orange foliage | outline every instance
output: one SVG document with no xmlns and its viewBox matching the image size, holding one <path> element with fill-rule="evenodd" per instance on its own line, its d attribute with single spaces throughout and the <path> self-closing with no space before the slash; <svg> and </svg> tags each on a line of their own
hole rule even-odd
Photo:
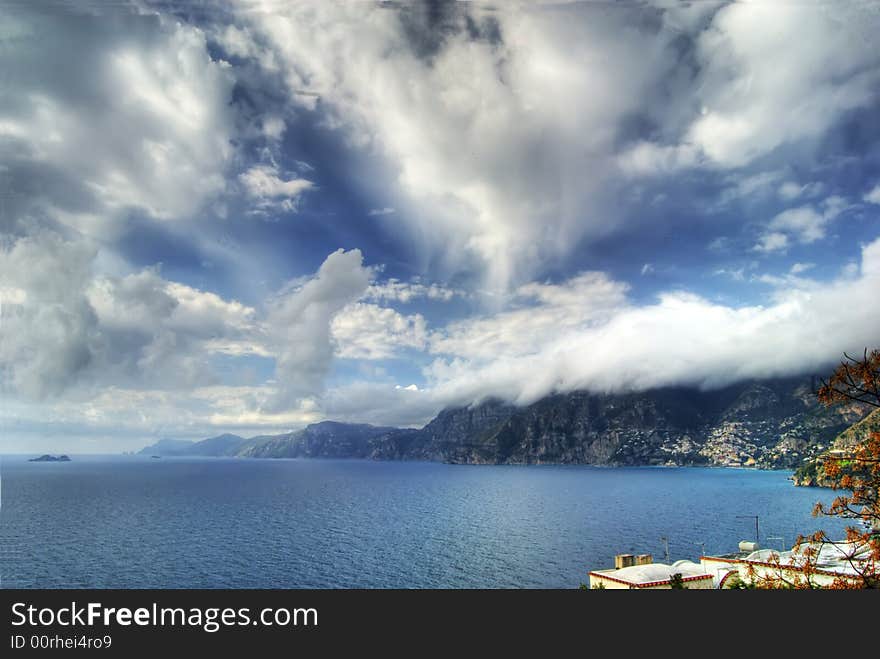
<svg viewBox="0 0 880 659">
<path fill-rule="evenodd" d="M 831 489 L 840 492 L 828 507 L 818 502 L 813 511 L 813 515 L 825 515 L 857 520 L 863 523 L 864 528 L 848 527 L 846 533 L 846 546 L 834 542 L 822 531 L 805 538 L 799 537 L 793 551 L 798 557 L 799 567 L 797 571 L 786 569 L 776 557 L 772 574 L 760 576 L 750 567 L 753 584 L 759 588 L 792 588 L 796 589 L 821 587 L 835 589 L 880 588 L 880 573 L 877 569 L 880 562 L 880 432 L 873 432 L 861 444 L 843 452 L 825 454 L 822 463 L 822 469 Z M 848 402 L 880 407 L 880 350 L 873 350 L 869 355 L 867 348 L 860 360 L 847 355 L 826 383 L 824 381 L 817 393 L 819 401 L 827 406 Z M 815 578 L 822 570 L 816 565 L 821 548 L 829 545 L 836 547 L 850 566 L 853 575 L 835 577 L 829 585 L 818 586 Z"/>
<path fill-rule="evenodd" d="M 880 350 L 874 350 L 869 354 L 866 348 L 861 359 L 854 358 L 845 353 L 844 359 L 829 379 L 821 385 L 817 393 L 819 402 L 827 406 L 848 401 L 854 401 L 880 407 Z"/>
</svg>

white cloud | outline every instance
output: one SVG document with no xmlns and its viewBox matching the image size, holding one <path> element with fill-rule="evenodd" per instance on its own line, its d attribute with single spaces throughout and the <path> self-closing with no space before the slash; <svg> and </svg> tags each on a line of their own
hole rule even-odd
<svg viewBox="0 0 880 659">
<path fill-rule="evenodd" d="M 282 409 L 274 410 L 270 409 L 272 402 L 278 395 L 278 388 L 274 386 L 260 386 L 258 387 L 205 387 L 194 392 L 194 398 L 203 400 L 211 407 L 204 420 L 213 428 L 250 434 L 288 431 L 321 420 L 321 411 L 311 398 L 294 402 Z"/>
<path fill-rule="evenodd" d="M 618 159 L 618 163 L 623 171 L 628 174 L 648 176 L 670 174 L 682 169 L 698 166 L 701 160 L 701 155 L 698 149 L 689 144 L 675 145 L 660 145 L 650 142 L 642 141 L 621 154 Z"/>
<path fill-rule="evenodd" d="M 664 96 L 665 111 L 654 114 L 658 121 L 649 140 L 639 140 L 620 156 L 620 166 L 629 174 L 656 175 L 698 166 L 734 170 L 751 165 L 778 149 L 817 142 L 851 111 L 868 108 L 877 98 L 876 90 L 880 77 L 880 55 L 870 45 L 880 22 L 878 15 L 868 4 L 848 3 L 843 6 L 806 3 L 742 2 L 730 3 L 716 10 L 710 8 L 697 20 L 674 26 L 668 5 L 663 23 L 695 44 L 692 68 L 682 67 L 682 74 L 694 73 L 691 80 L 684 82 L 677 95 Z M 779 187 L 779 196 L 789 201 L 816 191 L 788 182 Z"/>
<path fill-rule="evenodd" d="M 0 8 L 17 47 L 7 57 L 0 120 L 3 176 L 31 205 L 5 214 L 0 259 L 0 376 L 4 396 L 15 401 L 56 396 L 32 418 L 56 409 L 59 422 L 118 421 L 130 428 L 277 427 L 336 414 L 353 419 L 413 423 L 447 404 L 495 394 L 519 401 L 570 387 L 640 387 L 687 381 L 709 386 L 734 378 L 793 372 L 799 365 L 833 362 L 843 344 L 869 343 L 878 331 L 877 314 L 864 302 L 877 287 L 878 242 L 865 247 L 861 264 L 849 264 L 836 281 L 820 284 L 805 277 L 810 264 L 796 263 L 786 275 L 753 277 L 775 288 L 767 306 L 731 307 L 671 290 L 646 307 L 629 300 L 627 285 L 599 272 L 552 284 L 532 280 L 563 265 L 582 239 L 599 240 L 628 219 L 617 197 L 655 199 L 675 193 L 635 179 L 700 168 L 675 178 L 683 186 L 705 174 L 726 187 L 721 200 L 796 204 L 767 221 L 753 249 L 769 253 L 823 240 L 848 203 L 830 193 L 799 160 L 844 118 L 876 101 L 880 69 L 873 41 L 878 16 L 861 5 L 815 8 L 789 3 L 713 5 L 698 3 L 604 10 L 591 2 L 564 7 L 454 5 L 439 26 L 420 22 L 430 12 L 392 10 L 372 4 L 246 2 L 236 26 L 205 28 L 236 65 L 212 59 L 201 29 L 149 13 L 107 8 L 105 21 L 74 21 L 74 13 L 33 11 L 25 4 Z M 293 163 L 286 134 L 305 114 L 348 139 L 352 161 L 363 156 L 377 166 L 359 180 L 382 206 L 369 213 L 404 228 L 408 259 L 469 280 L 482 272 L 497 307 L 443 326 L 393 307 L 423 301 L 469 301 L 445 308 L 459 312 L 478 295 L 446 284 L 376 279 L 357 251 L 332 253 L 318 271 L 255 308 L 163 277 L 158 269 L 133 268 L 111 252 L 115 234 L 130 216 L 172 221 L 193 217 L 220 192 L 244 193 L 256 211 L 293 210 L 312 186 L 304 162 L 285 172 L 273 163 Z M 375 364 L 353 365 L 381 381 L 325 388 L 335 358 L 374 361 L 399 356 L 399 349 L 425 352 L 427 386 L 413 389 Z M 259 67 L 273 83 L 283 81 L 291 104 L 240 117 L 231 101 L 236 71 L 249 83 Z M 216 355 L 275 359 L 275 381 L 253 374 L 254 387 L 219 387 Z M 730 226 L 730 239 L 705 238 L 711 249 L 733 252 L 742 240 Z M 263 146 L 257 166 L 233 149 L 253 141 Z M 731 267 L 706 269 L 744 281 L 746 268 L 730 256 Z M 64 236 L 33 228 L 54 221 L 66 224 Z M 880 186 L 864 194 L 864 202 L 880 204 Z"/>
<path fill-rule="evenodd" d="M 763 253 L 783 250 L 789 247 L 791 238 L 802 244 L 811 244 L 826 237 L 827 225 L 845 210 L 848 205 L 846 201 L 840 197 L 834 196 L 824 199 L 821 205 L 823 210 L 819 212 L 813 206 L 803 206 L 786 210 L 774 217 L 767 226 L 767 230 L 753 249 Z"/>
<path fill-rule="evenodd" d="M 332 252 L 313 276 L 302 278 L 266 301 L 264 311 L 164 278 L 152 267 L 117 278 L 93 272 L 96 250 L 86 241 L 65 241 L 58 234 L 47 232 L 18 239 L 0 253 L 0 279 L 5 282 L 0 330 L 0 384 L 9 397 L 23 405 L 42 398 L 43 412 L 61 424 L 116 422 L 132 430 L 149 427 L 157 431 L 172 422 L 176 409 L 181 427 L 191 422 L 207 429 L 226 422 L 236 427 L 281 427 L 296 420 L 317 420 L 326 379 L 334 357 L 374 361 L 397 355 L 402 348 L 423 350 L 427 340 L 427 323 L 420 314 L 404 315 L 393 309 L 362 302 L 376 272 L 363 266 L 359 250 Z M 267 357 L 275 361 L 275 379 L 258 387 L 219 397 L 206 408 L 198 391 L 229 391 L 219 386 L 211 357 L 218 354 Z M 121 404 L 151 406 L 150 411 L 119 410 Z M 432 287 L 414 283 L 418 295 L 428 296 Z M 73 410 L 75 400 L 83 413 Z"/>
<path fill-rule="evenodd" d="M 735 281 L 744 281 L 745 277 L 745 268 L 720 268 L 715 270 L 712 274 L 715 276 L 726 276 Z"/>
<path fill-rule="evenodd" d="M 433 253 L 439 252 L 451 269 L 481 267 L 489 287 L 497 291 L 526 280 L 546 261 L 567 253 L 580 238 L 604 236 L 619 219 L 610 200 L 617 175 L 614 152 L 620 118 L 641 110 L 644 97 L 661 73 L 675 68 L 674 34 L 632 21 L 628 11 L 602 13 L 585 6 L 499 6 L 490 11 L 476 5 L 459 5 L 449 11 L 451 24 L 439 44 L 424 46 L 440 33 L 436 27 L 404 27 L 403 13 L 369 4 L 338 5 L 330 3 L 281 6 L 272 2 L 263 5 L 248 3 L 238 15 L 254 39 L 273 49 L 282 64 L 290 98 L 298 106 L 323 111 L 326 125 L 343 130 L 351 142 L 384 158 L 395 183 L 394 218 L 409 230 L 409 237 Z M 471 39 L 467 26 L 484 32 L 483 39 Z M 492 33 L 501 33 L 502 41 L 493 40 Z"/>
<path fill-rule="evenodd" d="M 73 431 L 134 433 L 205 432 L 213 428 L 280 430 L 321 419 L 318 403 L 335 353 L 357 359 L 379 359 L 403 346 L 424 347 L 425 319 L 359 302 L 375 273 L 363 265 L 359 250 L 332 252 L 313 277 L 304 278 L 267 301 L 263 312 L 216 294 L 162 278 L 157 269 L 147 269 L 117 278 L 93 273 L 95 250 L 85 241 L 71 242 L 49 232 L 19 239 L 0 253 L 0 279 L 8 284 L 0 319 L 0 384 L 9 403 L 2 418 L 22 414 L 15 427 L 59 427 Z M 215 354 L 267 356 L 275 361 L 275 379 L 256 386 L 219 386 L 211 359 Z M 334 322 L 344 309 L 346 316 Z"/>
<path fill-rule="evenodd" d="M 22 304 L 5 304 L 0 322 L 0 372 L 5 390 L 20 391 L 25 395 L 39 398 L 62 391 L 91 365 L 99 342 L 98 321 L 83 292 L 91 277 L 90 267 L 95 255 L 95 248 L 83 242 L 72 245 L 66 244 L 55 234 L 45 233 L 32 238 L 18 240 L 7 250 L 0 249 L 0 279 L 9 287 L 21 292 L 16 297 Z"/>
<path fill-rule="evenodd" d="M 515 291 L 513 302 L 521 307 L 490 315 L 453 322 L 430 336 L 430 351 L 436 354 L 444 354 L 473 359 L 484 359 L 502 354 L 517 356 L 535 353 L 547 342 L 576 330 L 605 322 L 620 306 L 625 304 L 626 285 L 612 280 L 602 273 L 587 272 L 561 284 L 526 284 Z"/>
<path fill-rule="evenodd" d="M 700 98 L 707 111 L 694 121 L 687 133 L 687 143 L 696 144 L 716 164 L 723 167 L 742 166 L 782 145 L 821 136 L 844 112 L 869 105 L 875 97 L 874 90 L 880 76 L 876 49 L 866 47 L 878 25 L 877 14 L 867 6 L 854 3 L 841 7 L 795 3 L 737 3 L 726 6 L 715 15 L 711 28 L 701 33 L 699 39 L 699 54 L 701 61 Z"/>
<path fill-rule="evenodd" d="M 795 200 L 801 194 L 802 190 L 801 186 L 789 181 L 780 186 L 778 193 L 781 198 L 787 201 Z"/>
<path fill-rule="evenodd" d="M 232 331 L 242 334 L 253 334 L 255 310 L 235 300 L 227 301 L 212 292 L 202 291 L 180 283 L 169 282 L 166 287 L 167 292 L 177 303 L 170 320 L 172 327 L 177 330 L 203 333 L 212 336 L 218 336 Z"/>
<path fill-rule="evenodd" d="M 148 443 L 164 437 L 197 440 L 223 432 L 234 432 L 248 437 L 258 434 L 287 432 L 321 420 L 322 412 L 308 401 L 279 413 L 259 411 L 260 403 L 275 394 L 269 386 L 212 386 L 195 388 L 182 397 L 179 392 L 154 389 L 121 388 L 111 386 L 89 395 L 57 400 L 50 406 L 19 401 L 7 401 L 2 409 L 5 432 L 0 442 L 4 450 L 71 452 L 71 445 L 83 452 L 100 452 L 139 449 Z"/>
<path fill-rule="evenodd" d="M 728 173 L 721 179 L 726 186 L 719 195 L 717 201 L 712 205 L 716 209 L 723 209 L 733 202 L 753 202 L 771 197 L 776 190 L 780 180 L 784 177 L 784 172 L 779 170 L 760 171 L 756 173 L 752 173 L 748 170 L 744 172 L 736 171 Z"/>
<path fill-rule="evenodd" d="M 234 300 L 228 301 L 213 293 L 199 290 L 179 283 L 166 281 L 154 270 L 149 269 L 121 278 L 98 277 L 86 290 L 87 297 L 96 314 L 103 339 L 102 373 L 94 375 L 99 381 L 111 376 L 117 367 L 125 367 L 128 377 L 125 381 L 135 386 L 149 384 L 167 389 L 201 385 L 215 381 L 217 377 L 210 363 L 211 354 L 245 352 L 250 345 L 252 354 L 265 354 L 255 310 Z"/>
<path fill-rule="evenodd" d="M 20 288 L 14 287 L 2 287 L 0 290 L 0 304 L 22 305 L 27 299 L 26 291 Z M 2 318 L 2 312 L 0 312 L 0 318 Z"/>
<path fill-rule="evenodd" d="M 582 240 L 597 240 L 627 221 L 616 198 L 633 176 L 662 174 L 695 167 L 736 170 L 741 179 L 728 193 L 743 198 L 750 184 L 790 200 L 812 196 L 813 191 L 782 180 L 785 170 L 741 171 L 776 149 L 819 140 L 848 112 L 869 106 L 880 78 L 880 58 L 870 46 L 878 16 L 858 4 L 836 10 L 789 3 L 702 4 L 688 9 L 662 2 L 658 11 L 629 7 L 606 13 L 590 3 L 544 6 L 512 4 L 492 8 L 461 4 L 445 13 L 443 26 L 420 24 L 420 11 L 389 10 L 370 4 L 281 7 L 271 1 L 245 4 L 237 17 L 258 61 L 269 51 L 282 71 L 293 106 L 321 112 L 325 126 L 340 130 L 350 142 L 389 166 L 375 178 L 385 181 L 383 193 L 397 211 L 389 218 L 409 230 L 408 237 L 451 270 L 484 272 L 488 289 L 503 294 L 535 275 L 548 263 L 568 254 Z M 780 245 L 776 236 L 761 247 Z"/>
<path fill-rule="evenodd" d="M 417 299 L 424 298 L 431 300 L 448 302 L 456 297 L 468 297 L 467 292 L 461 289 L 449 287 L 435 283 L 426 284 L 419 281 L 404 282 L 394 278 L 390 278 L 380 283 L 372 283 L 365 294 L 365 299 L 379 301 L 392 301 L 407 303 Z"/>
<path fill-rule="evenodd" d="M 356 303 L 346 307 L 334 317 L 331 324 L 332 336 L 337 346 L 336 353 L 339 357 L 351 359 L 365 359 L 372 360 L 389 358 L 398 354 L 401 349 L 423 349 L 427 338 L 426 321 L 420 314 L 404 315 L 393 309 L 370 304 Z"/>
<path fill-rule="evenodd" d="M 105 240 L 119 214 L 135 207 L 158 219 L 190 218 L 207 199 L 225 189 L 224 173 L 232 155 L 233 115 L 229 104 L 234 80 L 227 66 L 210 58 L 204 35 L 199 29 L 118 7 L 108 7 L 104 20 L 85 20 L 67 7 L 50 12 L 34 11 L 25 5 L 3 8 L 4 19 L 21 24 L 23 32 L 15 47 L 4 54 L 4 94 L 0 104 L 0 129 L 10 182 L 56 219 Z M 32 179 L 39 178 L 40 188 L 31 196 Z M 65 44 L 46 49 L 45 43 Z"/>
<path fill-rule="evenodd" d="M 352 382 L 343 386 L 331 388 L 326 393 L 322 402 L 322 412 L 329 418 L 353 422 L 404 427 L 421 427 L 429 421 L 448 403 L 432 391 L 425 391 L 409 386 L 404 387 L 388 382 Z"/>
<path fill-rule="evenodd" d="M 770 230 L 780 231 L 792 234 L 802 243 L 811 243 L 825 237 L 825 225 L 828 219 L 809 207 L 801 207 L 784 211 L 775 217 L 769 224 Z"/>
<path fill-rule="evenodd" d="M 329 390 L 322 400 L 322 411 L 331 418 L 399 425 L 422 425 L 441 409 L 451 405 L 465 405 L 495 397 L 524 405 L 552 393 L 586 389 L 597 391 L 637 390 L 683 384 L 709 388 L 719 387 L 746 378 L 780 377 L 813 371 L 827 372 L 846 350 L 857 351 L 872 344 L 880 330 L 880 310 L 869 304 L 880 281 L 880 243 L 880 239 L 863 248 L 861 263 L 835 281 L 821 282 L 791 276 L 763 279 L 774 288 L 769 305 L 730 307 L 687 293 L 665 293 L 654 304 L 636 305 L 619 293 L 607 296 L 608 308 L 594 315 L 587 311 L 558 329 L 559 321 L 579 312 L 576 300 L 586 302 L 621 285 L 593 274 L 555 285 L 533 284 L 530 295 L 514 298 L 514 302 L 530 303 L 527 308 L 462 322 L 437 331 L 431 342 L 445 353 L 426 368 L 427 385 L 414 390 L 383 382 L 357 382 Z"/>
<path fill-rule="evenodd" d="M 68 244 L 48 235 L 20 240 L 0 258 L 0 275 L 21 293 L 3 307 L 0 354 L 5 387 L 23 395 L 51 395 L 66 386 L 69 394 L 47 407 L 27 408 L 24 399 L 13 397 L 4 418 L 21 414 L 22 424 L 42 417 L 61 427 L 119 428 L 126 433 L 184 432 L 189 436 L 215 429 L 283 429 L 325 418 L 418 426 L 446 405 L 470 403 L 494 396 L 523 404 L 554 392 L 581 389 L 608 391 L 685 384 L 714 388 L 743 378 L 781 376 L 813 369 L 826 370 L 842 352 L 870 345 L 880 329 L 880 310 L 867 303 L 880 283 L 880 239 L 863 247 L 861 262 L 836 280 L 822 283 L 801 277 L 810 264 L 795 264 L 788 276 L 759 278 L 774 288 L 768 305 L 743 307 L 725 306 L 688 293 L 667 292 L 654 304 L 638 305 L 627 297 L 627 286 L 601 273 L 585 273 L 561 283 L 533 283 L 519 287 L 501 312 L 454 322 L 429 332 L 424 318 L 361 302 L 374 272 L 363 266 L 358 251 L 331 253 L 316 274 L 270 300 L 264 315 L 249 307 L 162 278 L 152 269 L 121 278 L 93 277 L 88 268 L 94 253 L 83 244 Z M 217 386 L 190 379 L 219 333 L 229 342 L 258 340 L 276 360 L 276 379 L 252 387 Z M 389 355 L 400 345 L 423 346 L 427 334 L 427 350 L 436 357 L 425 371 L 426 386 L 403 386 L 382 376 L 374 382 L 354 382 L 325 389 L 333 354 L 364 360 Z M 133 366 L 164 373 L 165 381 L 120 376 Z M 98 388 L 72 386 L 98 374 L 103 378 Z M 179 380 L 190 380 L 188 396 L 174 392 Z M 45 267 L 21 269 L 24 261 Z"/>
<path fill-rule="evenodd" d="M 721 386 L 741 379 L 793 375 L 812 369 L 827 369 L 846 350 L 859 350 L 874 343 L 880 327 L 880 309 L 869 303 L 880 281 L 880 239 L 864 247 L 858 275 L 824 283 L 803 280 L 793 289 L 788 280 L 780 283 L 769 306 L 727 307 L 687 293 L 664 293 L 656 304 L 640 307 L 623 300 L 599 322 L 543 334 L 524 332 L 529 350 L 514 350 L 497 336 L 505 315 L 499 315 L 497 324 L 483 321 L 452 329 L 458 340 L 443 344 L 452 356 L 435 361 L 430 370 L 430 391 L 438 400 L 466 402 L 496 395 L 523 404 L 554 392 L 581 389 L 604 391 L 649 388 L 674 384 L 691 384 L 706 387 Z M 529 310 L 532 327 L 549 326 L 560 314 L 556 305 L 547 301 Z M 564 290 L 583 290 L 583 284 L 560 286 Z"/>
<path fill-rule="evenodd" d="M 146 269 L 119 278 L 94 273 L 97 250 L 89 241 L 66 241 L 55 233 L 45 231 L 16 240 L 9 248 L 0 250 L 0 277 L 18 291 L 14 305 L 7 299 L 0 324 L 0 376 L 4 388 L 13 395 L 29 398 L 57 397 L 72 388 L 98 388 L 106 386 L 156 386 L 166 389 L 180 389 L 210 382 L 215 378 L 210 362 L 211 355 L 235 344 L 260 344 L 260 331 L 252 308 L 188 286 L 163 279 L 156 269 Z"/>
<path fill-rule="evenodd" d="M 226 25 L 222 30 L 216 31 L 213 37 L 229 55 L 240 57 L 256 57 L 260 55 L 262 51 L 254 41 L 253 37 L 246 29 L 242 29 L 234 25 Z"/>
<path fill-rule="evenodd" d="M 873 204 L 880 205 L 880 184 L 874 187 L 874 188 L 864 195 L 863 199 L 867 202 Z"/>
<path fill-rule="evenodd" d="M 293 211 L 297 209 L 300 195 L 314 186 L 311 181 L 300 178 L 285 180 L 279 176 L 278 168 L 268 165 L 256 165 L 239 175 L 239 179 L 249 195 L 258 201 L 261 208 L 276 206 L 286 211 Z"/>
<path fill-rule="evenodd" d="M 758 243 L 754 246 L 753 251 L 767 253 L 785 250 L 789 247 L 789 241 L 788 237 L 785 233 L 777 232 L 769 232 L 762 235 L 759 239 Z"/>
<path fill-rule="evenodd" d="M 199 427 L 199 432 L 224 425 L 235 428 L 278 428 L 319 419 L 317 404 L 338 343 L 340 355 L 374 360 L 402 345 L 423 346 L 426 322 L 420 315 L 403 317 L 394 310 L 359 303 L 375 272 L 363 265 L 359 250 L 332 252 L 314 276 L 305 278 L 268 300 L 263 312 L 216 294 L 162 278 L 157 269 L 146 269 L 118 278 L 93 273 L 96 250 L 85 241 L 66 241 L 57 234 L 45 232 L 19 239 L 0 251 L 0 279 L 6 284 L 0 323 L 0 385 L 8 401 L 25 414 L 24 422 L 100 430 L 116 424 L 121 432 L 161 432 Z M 236 356 L 257 355 L 275 359 L 275 379 L 252 388 L 220 387 L 211 357 L 219 353 Z M 345 308 L 349 315 L 334 325 L 334 319 Z"/>
<path fill-rule="evenodd" d="M 766 284 L 778 289 L 785 287 L 792 289 L 799 289 L 806 290 L 811 288 L 814 282 L 801 276 L 796 272 L 790 270 L 789 273 L 781 275 L 773 275 L 769 274 L 753 275 L 749 281 Z"/>
<path fill-rule="evenodd" d="M 281 117 L 273 116 L 268 116 L 263 118 L 262 123 L 262 133 L 267 139 L 277 141 L 281 139 L 286 129 L 286 123 Z"/>
<path fill-rule="evenodd" d="M 785 201 L 791 202 L 799 198 L 813 198 L 821 195 L 825 189 L 825 185 L 820 182 L 815 181 L 804 185 L 800 185 L 791 181 L 787 181 L 780 186 L 777 192 L 779 197 Z"/>
<path fill-rule="evenodd" d="M 332 321 L 345 307 L 361 298 L 369 286 L 373 271 L 363 266 L 361 252 L 356 249 L 346 252 L 340 249 L 328 256 L 315 275 L 304 283 L 280 294 L 269 302 L 266 323 L 268 335 L 276 355 L 275 373 L 280 388 L 277 396 L 266 406 L 269 412 L 278 412 L 305 398 L 321 395 L 334 353 L 331 329 Z"/>
</svg>

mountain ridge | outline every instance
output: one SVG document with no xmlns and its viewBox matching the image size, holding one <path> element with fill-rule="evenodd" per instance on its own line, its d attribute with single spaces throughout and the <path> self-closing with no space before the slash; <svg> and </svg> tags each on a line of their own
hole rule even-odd
<svg viewBox="0 0 880 659">
<path fill-rule="evenodd" d="M 491 399 L 478 405 L 445 409 L 421 429 L 408 429 L 331 421 L 323 421 L 293 432 L 244 438 L 227 433 L 182 447 L 175 444 L 167 455 L 189 455 L 264 458 L 354 458 L 384 460 L 425 460 L 464 464 L 714 465 L 794 468 L 823 451 L 839 434 L 867 415 L 867 410 L 854 406 L 823 407 L 817 402 L 809 377 L 748 381 L 709 391 L 686 387 L 666 387 L 639 392 L 602 394 L 582 391 L 550 395 L 524 407 Z M 161 442 L 144 448 L 141 454 L 162 454 Z"/>
</svg>

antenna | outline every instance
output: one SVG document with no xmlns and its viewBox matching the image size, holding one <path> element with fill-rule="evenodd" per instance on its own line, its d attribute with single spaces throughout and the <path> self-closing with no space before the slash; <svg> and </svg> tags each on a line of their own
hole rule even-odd
<svg viewBox="0 0 880 659">
<path fill-rule="evenodd" d="M 664 543 L 665 553 L 665 560 L 668 564 L 670 560 L 669 551 L 669 545 L 667 536 L 661 536 L 660 539 L 661 542 Z"/>
<path fill-rule="evenodd" d="M 760 544 L 759 539 L 759 515 L 737 515 L 736 518 L 749 519 L 755 519 L 755 538 L 756 544 Z"/>
<path fill-rule="evenodd" d="M 701 551 L 700 555 L 701 559 L 705 554 L 705 541 L 698 541 L 693 543 L 701 547 Z"/>
</svg>

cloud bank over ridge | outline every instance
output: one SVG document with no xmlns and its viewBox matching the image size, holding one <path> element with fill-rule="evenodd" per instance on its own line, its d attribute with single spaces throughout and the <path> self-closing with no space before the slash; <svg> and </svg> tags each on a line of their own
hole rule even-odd
<svg viewBox="0 0 880 659">
<path fill-rule="evenodd" d="M 880 128 L 877 124 L 880 56 L 872 46 L 880 11 L 866 3 L 566 3 L 282 4 L 269 0 L 241 0 L 224 9 L 193 12 L 161 2 L 38 9 L 23 3 L 0 8 L 0 56 L 4 72 L 0 117 L 0 388 L 7 403 L 0 416 L 14 449 L 64 433 L 106 449 L 115 433 L 133 442 L 161 435 L 199 437 L 218 429 L 257 432 L 288 429 L 325 418 L 421 425 L 441 408 L 498 397 L 522 404 L 557 391 L 638 389 L 675 384 L 715 387 L 740 379 L 826 370 L 845 351 L 878 344 L 880 315 L 873 303 L 880 280 Z"/>
</svg>

